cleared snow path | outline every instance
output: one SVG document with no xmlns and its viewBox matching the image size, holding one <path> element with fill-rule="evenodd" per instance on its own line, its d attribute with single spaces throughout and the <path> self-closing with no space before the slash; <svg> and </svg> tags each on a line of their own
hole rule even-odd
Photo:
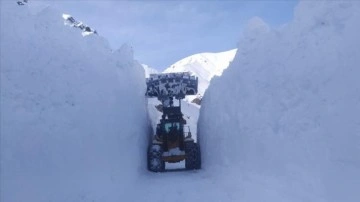
<svg viewBox="0 0 360 202">
<path fill-rule="evenodd" d="M 235 192 L 227 186 L 218 184 L 213 175 L 206 174 L 206 172 L 200 171 L 175 171 L 177 172 L 154 173 L 147 174 L 141 177 L 138 182 L 138 186 L 136 188 L 138 196 L 134 197 L 135 201 L 170 201 L 174 202 L 195 201 L 235 201 L 235 198 L 232 199 L 231 195 Z"/>
</svg>

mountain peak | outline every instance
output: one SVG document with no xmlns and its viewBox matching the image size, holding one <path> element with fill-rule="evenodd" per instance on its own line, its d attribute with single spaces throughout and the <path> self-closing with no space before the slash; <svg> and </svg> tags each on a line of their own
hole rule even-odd
<svg viewBox="0 0 360 202">
<path fill-rule="evenodd" d="M 208 87 L 213 76 L 221 76 L 223 70 L 227 68 L 234 57 L 237 49 L 233 49 L 228 51 L 216 53 L 210 53 L 210 52 L 194 54 L 176 62 L 166 69 L 165 68 L 164 73 L 183 72 L 189 72 L 199 78 L 199 86 L 198 91 L 200 95 L 203 95 L 205 91 Z"/>
</svg>

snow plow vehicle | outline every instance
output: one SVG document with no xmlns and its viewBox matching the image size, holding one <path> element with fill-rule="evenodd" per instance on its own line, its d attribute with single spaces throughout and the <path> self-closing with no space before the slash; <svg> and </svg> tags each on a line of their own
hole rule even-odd
<svg viewBox="0 0 360 202">
<path fill-rule="evenodd" d="M 181 72 L 183 73 L 150 74 L 150 77 L 146 81 L 147 87 L 146 96 L 149 98 L 157 98 L 162 104 L 162 116 L 159 123 L 157 124 L 155 133 L 150 139 L 150 140 L 147 152 L 147 166 L 149 171 L 156 172 L 161 172 L 165 171 L 165 162 L 172 163 L 176 163 L 185 160 L 185 169 L 189 170 L 201 168 L 201 159 L 200 148 L 197 142 L 194 141 L 191 134 L 190 128 L 186 126 L 186 122 L 181 111 L 181 100 L 185 98 L 186 95 L 196 95 L 197 92 L 198 80 L 195 76 L 191 76 L 189 72 Z M 176 107 L 173 102 L 174 98 L 178 100 L 178 104 Z M 187 132 L 184 131 L 188 128 Z"/>
</svg>

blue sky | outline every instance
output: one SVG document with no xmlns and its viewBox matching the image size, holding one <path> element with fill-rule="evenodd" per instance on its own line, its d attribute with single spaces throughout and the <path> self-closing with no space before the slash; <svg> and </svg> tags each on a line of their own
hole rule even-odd
<svg viewBox="0 0 360 202">
<path fill-rule="evenodd" d="M 256 1 L 195 1 L 102 1 L 71 1 L 51 1 L 60 11 L 68 14 L 96 29 L 100 35 L 105 37 L 109 42 L 113 49 L 119 48 L 123 43 L 127 43 L 133 46 L 135 59 L 156 69 L 162 70 L 179 60 L 193 54 L 203 52 L 219 52 L 229 50 L 235 48 L 242 31 L 248 20 L 255 16 L 261 17 L 264 21 L 272 27 L 276 27 L 291 21 L 293 17 L 293 11 L 298 1 L 292 0 L 270 1 L 272 0 Z"/>
</svg>

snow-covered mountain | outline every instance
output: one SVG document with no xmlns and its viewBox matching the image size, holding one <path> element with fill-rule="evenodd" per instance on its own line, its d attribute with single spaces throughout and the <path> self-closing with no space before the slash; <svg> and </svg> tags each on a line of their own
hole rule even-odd
<svg viewBox="0 0 360 202">
<path fill-rule="evenodd" d="M 201 53 L 189 56 L 175 63 L 168 68 L 164 70 L 164 73 L 181 72 L 190 72 L 195 75 L 199 78 L 198 95 L 203 96 L 210 83 L 211 79 L 215 76 L 219 76 L 222 74 L 223 70 L 227 68 L 233 59 L 238 49 L 233 49 L 225 52 L 215 53 Z"/>
</svg>

